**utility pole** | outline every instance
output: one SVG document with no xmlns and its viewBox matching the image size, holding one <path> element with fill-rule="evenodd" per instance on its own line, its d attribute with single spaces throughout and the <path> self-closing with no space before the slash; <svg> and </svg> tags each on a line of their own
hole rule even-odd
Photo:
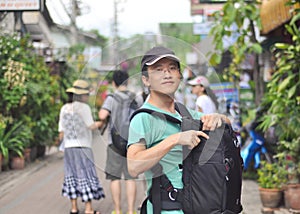
<svg viewBox="0 0 300 214">
<path fill-rule="evenodd" d="M 117 0 L 114 0 L 114 13 L 113 30 L 113 59 L 114 65 L 116 65 L 118 61 L 118 47 L 117 43 L 118 31 L 118 22 L 117 17 L 118 19 L 117 4 Z"/>
<path fill-rule="evenodd" d="M 119 6 L 120 3 L 123 3 L 127 0 L 114 0 L 114 14 L 113 31 L 113 61 L 115 65 L 117 65 L 119 61 L 119 51 L 120 49 L 118 40 L 119 38 L 119 27 L 118 18 L 118 14 L 123 11 L 123 8 L 120 9 Z"/>
<path fill-rule="evenodd" d="M 119 53 L 118 36 L 118 5 L 119 1 L 118 0 L 114 0 L 114 14 L 113 31 L 113 59 L 114 65 L 117 65 L 119 58 Z"/>
<path fill-rule="evenodd" d="M 77 0 L 72 0 L 71 5 L 70 19 L 71 19 L 70 29 L 71 33 L 71 41 L 72 45 L 74 45 L 78 43 L 78 34 L 76 22 L 76 18 L 80 11 L 77 9 L 79 9 L 77 4 Z"/>
</svg>

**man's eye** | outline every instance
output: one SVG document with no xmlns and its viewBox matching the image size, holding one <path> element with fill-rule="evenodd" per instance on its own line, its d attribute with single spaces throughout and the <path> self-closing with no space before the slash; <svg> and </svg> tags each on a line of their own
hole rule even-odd
<svg viewBox="0 0 300 214">
<path fill-rule="evenodd" d="M 173 71 L 177 71 L 178 67 L 177 69 L 177 66 L 171 66 L 170 65 L 169 70 Z"/>
<path fill-rule="evenodd" d="M 154 70 L 161 72 L 159 71 L 163 71 L 163 68 L 161 67 L 158 67 Z"/>
</svg>

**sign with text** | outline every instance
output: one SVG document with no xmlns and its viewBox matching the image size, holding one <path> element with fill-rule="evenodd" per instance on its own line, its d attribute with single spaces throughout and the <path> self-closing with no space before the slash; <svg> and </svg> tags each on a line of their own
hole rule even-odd
<svg viewBox="0 0 300 214">
<path fill-rule="evenodd" d="M 198 0 L 199 4 L 204 3 L 210 4 L 225 3 L 228 1 L 226 0 L 199 0 L 199 2 Z"/>
<path fill-rule="evenodd" d="M 236 102 L 240 101 L 239 100 L 239 96 L 238 89 L 233 86 L 235 85 L 231 82 L 223 82 L 219 83 L 214 83 L 210 84 L 210 87 L 217 97 L 217 98 L 221 99 L 225 98 L 228 102 L 228 100 Z"/>
<path fill-rule="evenodd" d="M 41 0 L 0 0 L 0 11 L 39 11 L 42 9 Z"/>
<path fill-rule="evenodd" d="M 214 12 L 219 11 L 223 8 L 223 4 L 214 4 L 199 3 L 195 4 L 191 4 L 191 15 L 200 15 L 211 16 Z"/>
</svg>

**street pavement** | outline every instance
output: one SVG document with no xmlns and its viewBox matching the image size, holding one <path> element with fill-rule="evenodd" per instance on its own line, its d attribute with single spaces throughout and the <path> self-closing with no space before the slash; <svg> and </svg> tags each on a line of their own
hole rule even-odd
<svg viewBox="0 0 300 214">
<path fill-rule="evenodd" d="M 14 170 L 4 171 L 0 173 L 0 214 L 13 214 L 17 213 L 26 214 L 69 214 L 70 204 L 69 200 L 61 195 L 61 188 L 63 180 L 63 153 L 58 151 L 56 147 L 48 149 L 45 157 L 29 164 L 22 170 Z M 98 201 L 93 201 L 93 208 L 100 211 L 103 214 L 110 214 L 113 209 L 112 205 L 112 201 L 109 188 L 109 183 L 105 178 L 104 170 L 106 155 L 106 139 L 96 133 L 93 149 L 99 178 L 102 184 L 106 195 L 105 199 Z M 243 214 L 257 214 L 261 213 L 262 206 L 260 201 L 257 182 L 251 180 L 243 180 L 242 193 Z M 140 178 L 137 182 L 137 195 L 136 208 L 138 208 L 144 198 L 144 184 Z M 123 213 L 126 213 L 126 199 L 124 191 L 123 190 L 122 198 Z M 79 200 L 78 202 L 80 213 L 84 213 L 84 204 Z M 278 210 L 274 214 L 284 214 L 289 213 L 285 210 Z M 124 184 L 121 189 L 125 190 Z"/>
</svg>

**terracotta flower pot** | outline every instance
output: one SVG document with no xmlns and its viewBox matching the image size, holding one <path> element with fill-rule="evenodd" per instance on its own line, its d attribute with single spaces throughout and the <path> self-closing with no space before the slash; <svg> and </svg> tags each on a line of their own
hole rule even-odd
<svg viewBox="0 0 300 214">
<path fill-rule="evenodd" d="M 288 184 L 285 189 L 284 191 L 284 195 L 285 203 L 286 208 L 290 208 L 296 210 L 300 210 L 300 184 Z"/>
<path fill-rule="evenodd" d="M 24 169 L 25 165 L 25 161 L 24 157 L 12 157 L 11 162 L 11 168 L 14 169 Z"/>
<path fill-rule="evenodd" d="M 280 207 L 279 206 L 281 201 L 283 197 L 283 191 L 280 189 L 275 189 L 261 188 L 260 186 L 259 191 L 261 200 L 263 207 L 274 208 Z"/>
</svg>

